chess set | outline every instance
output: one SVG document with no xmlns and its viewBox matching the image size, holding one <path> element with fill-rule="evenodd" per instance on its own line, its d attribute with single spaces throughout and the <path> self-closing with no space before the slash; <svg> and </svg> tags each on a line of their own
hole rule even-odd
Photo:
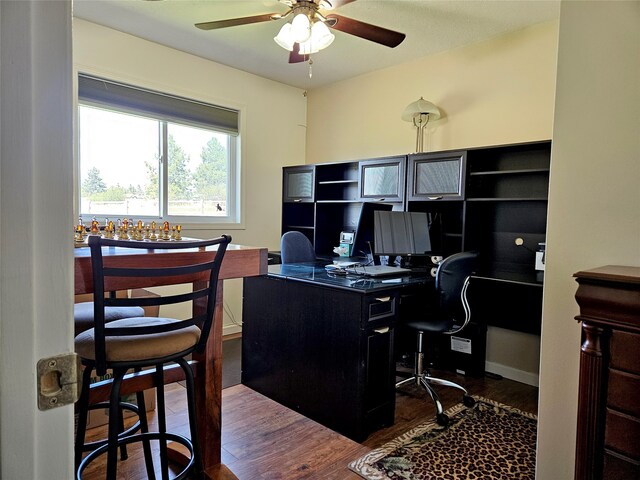
<svg viewBox="0 0 640 480">
<path fill-rule="evenodd" d="M 87 237 L 94 235 L 99 235 L 105 238 L 124 240 L 147 241 L 179 241 L 183 239 L 181 235 L 181 225 L 170 226 L 168 220 L 161 223 L 153 221 L 149 224 L 144 224 L 141 219 L 135 222 L 131 219 L 118 219 L 115 223 L 107 219 L 102 226 L 94 217 L 91 222 L 90 226 L 86 226 L 80 218 L 74 230 L 74 243 L 76 247 L 87 246 Z"/>
</svg>

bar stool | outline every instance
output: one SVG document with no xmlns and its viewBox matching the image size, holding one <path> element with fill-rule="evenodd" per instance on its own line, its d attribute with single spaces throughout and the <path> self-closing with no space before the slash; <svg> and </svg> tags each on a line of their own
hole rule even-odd
<svg viewBox="0 0 640 480">
<path fill-rule="evenodd" d="M 185 357 L 192 353 L 204 351 L 213 322 L 220 266 L 231 237 L 223 235 L 212 240 L 169 242 L 146 242 L 118 240 L 90 237 L 95 309 L 95 326 L 78 335 L 75 340 L 75 349 L 86 369 L 95 368 L 98 375 L 103 375 L 108 368 L 113 370 L 109 409 L 108 441 L 87 455 L 77 469 L 76 478 L 80 480 L 86 467 L 102 454 L 107 454 L 106 479 L 115 479 L 117 475 L 117 450 L 119 446 L 141 441 L 145 450 L 145 460 L 148 474 L 153 477 L 154 466 L 150 453 L 150 441 L 158 441 L 160 445 L 160 463 L 164 479 L 169 476 L 167 441 L 177 442 L 189 451 L 190 458 L 187 464 L 174 479 L 185 479 L 188 475 L 199 476 L 204 470 L 196 420 L 195 389 L 193 372 Z M 157 407 L 158 431 L 136 433 L 128 435 L 120 434 L 118 415 L 121 384 L 127 371 L 136 368 L 154 368 L 154 382 L 157 392 Z M 166 430 L 164 390 L 164 365 L 171 362 L 178 365 L 185 372 L 190 432 L 190 439 Z M 114 306 L 132 306 L 134 302 L 141 306 L 163 305 L 187 303 L 195 308 L 193 316 L 185 321 L 169 318 L 141 317 L 128 318 L 105 323 L 104 308 Z M 123 284 L 148 285 L 155 283 L 164 285 L 194 283 L 193 292 L 175 294 L 166 292 L 156 297 L 130 299 L 104 298 L 104 292 L 121 288 Z M 174 255 L 165 260 L 161 252 L 154 252 L 154 267 L 146 266 L 143 256 L 129 255 L 118 256 L 117 252 L 123 248 L 151 250 L 184 250 L 183 261 L 177 266 Z M 78 407 L 80 412 L 87 411 L 90 385 L 84 382 Z M 112 247 L 116 255 L 102 256 L 102 246 Z M 217 245 L 217 250 L 207 253 L 194 251 Z"/>
<path fill-rule="evenodd" d="M 121 402 L 119 412 L 120 429 L 121 435 L 129 435 L 146 426 L 146 411 L 144 403 L 144 396 L 142 392 L 136 396 L 137 405 L 126 402 Z M 95 410 L 107 408 L 109 403 L 102 402 L 89 405 L 85 412 L 80 412 L 78 420 L 78 426 L 85 425 L 77 430 L 74 449 L 75 467 L 79 466 L 84 452 L 95 450 L 106 443 L 106 439 L 86 443 L 86 425 L 89 410 Z M 93 302 L 81 302 L 74 304 L 74 328 L 76 336 L 94 326 L 94 310 L 95 306 Z M 137 306 L 128 306 L 126 307 L 106 307 L 104 313 L 105 323 L 126 318 L 141 317 L 145 315 L 144 308 Z M 138 421 L 125 431 L 124 426 L 124 410 L 133 411 L 138 417 Z M 92 370 L 87 368 L 83 373 L 83 382 L 90 382 Z M 121 448 L 121 459 L 125 460 L 128 456 L 125 444 Z M 142 404 L 142 412 L 138 406 Z"/>
</svg>

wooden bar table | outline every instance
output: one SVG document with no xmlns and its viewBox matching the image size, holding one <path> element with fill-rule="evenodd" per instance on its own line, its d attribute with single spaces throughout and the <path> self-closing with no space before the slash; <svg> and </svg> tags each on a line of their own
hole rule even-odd
<svg viewBox="0 0 640 480">
<path fill-rule="evenodd" d="M 193 356 L 199 432 L 206 478 L 232 479 L 236 478 L 221 462 L 221 403 L 223 298 L 223 281 L 218 283 L 217 303 L 212 328 L 205 352 Z M 221 268 L 219 279 L 223 280 L 267 274 L 267 248 L 251 247 L 229 244 Z M 75 294 L 93 293 L 93 285 L 90 252 L 88 248 L 75 248 L 74 268 L 75 272 Z M 131 254 L 125 253 L 113 254 L 114 258 L 131 259 L 131 255 L 136 255 L 148 266 L 152 268 L 159 263 L 166 265 L 168 259 L 179 261 L 180 255 L 193 255 L 214 256 L 214 250 L 194 250 L 188 253 L 171 251 L 140 251 L 131 249 Z M 122 385 L 122 395 L 153 387 L 152 369 L 138 373 L 127 375 Z M 109 397 L 110 381 L 105 381 L 92 385 L 90 397 L 92 403 L 105 400 Z M 123 284 L 118 290 L 158 286 L 157 279 L 123 278 Z M 167 367 L 165 371 L 165 383 L 173 383 L 184 378 L 181 369 Z"/>
</svg>

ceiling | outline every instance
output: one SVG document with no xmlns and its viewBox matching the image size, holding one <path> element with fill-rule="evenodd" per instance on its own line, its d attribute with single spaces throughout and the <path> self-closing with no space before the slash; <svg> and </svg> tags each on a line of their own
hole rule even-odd
<svg viewBox="0 0 640 480">
<path fill-rule="evenodd" d="M 310 89 L 483 40 L 532 25 L 557 19 L 559 15 L 559 0 L 357 0 L 333 11 L 337 14 L 404 33 L 407 39 L 394 49 L 334 30 L 335 41 L 326 49 L 312 56 L 313 66 L 311 79 L 308 63 L 288 64 L 288 52 L 272 41 L 285 19 L 208 31 L 195 28 L 194 23 L 287 11 L 287 6 L 275 0 L 73 0 L 74 16 L 251 73 L 296 87 Z"/>
</svg>

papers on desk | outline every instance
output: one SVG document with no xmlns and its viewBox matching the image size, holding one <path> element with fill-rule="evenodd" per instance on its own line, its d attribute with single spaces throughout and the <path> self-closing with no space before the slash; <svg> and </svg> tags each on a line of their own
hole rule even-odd
<svg viewBox="0 0 640 480">
<path fill-rule="evenodd" d="M 327 267 L 336 266 L 334 267 L 343 268 L 347 268 L 357 266 L 361 264 L 358 262 L 350 261 L 352 262 L 346 261 L 334 261 L 332 265 L 327 265 Z"/>
<path fill-rule="evenodd" d="M 335 261 L 331 264 L 325 265 L 325 269 L 328 273 L 339 274 L 347 274 L 347 269 L 356 267 L 361 264 L 358 262 L 339 261 Z"/>
</svg>

